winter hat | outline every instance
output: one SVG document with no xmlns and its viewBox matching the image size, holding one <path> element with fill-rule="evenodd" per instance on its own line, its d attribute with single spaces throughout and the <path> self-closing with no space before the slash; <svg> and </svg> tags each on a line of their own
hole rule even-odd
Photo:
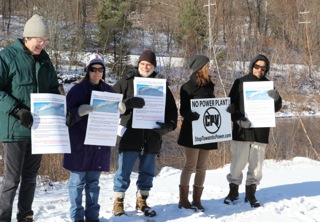
<svg viewBox="0 0 320 222">
<path fill-rule="evenodd" d="M 251 60 L 249 67 L 249 73 L 252 74 L 253 67 L 258 60 L 262 60 L 265 61 L 266 65 L 266 71 L 264 72 L 266 76 L 267 74 L 270 69 L 270 62 L 266 56 L 262 54 L 260 54 L 258 55 Z"/>
<path fill-rule="evenodd" d="M 44 20 L 43 19 L 43 18 L 36 14 L 35 14 L 27 21 L 24 27 L 23 37 L 48 37 L 49 35 L 49 30 L 48 26 Z"/>
<path fill-rule="evenodd" d="M 201 69 L 210 61 L 208 57 L 203 55 L 194 55 L 190 58 L 189 63 L 189 67 L 192 69 L 193 73 L 194 73 Z"/>
<path fill-rule="evenodd" d="M 142 61 L 146 61 L 154 65 L 155 68 L 157 64 L 156 63 L 156 57 L 153 51 L 151 50 L 145 50 L 141 55 L 139 58 L 138 64 L 139 63 Z"/>
<path fill-rule="evenodd" d="M 88 61 L 86 63 L 86 68 L 89 68 L 91 65 L 96 64 L 101 64 L 104 68 L 105 66 L 104 58 L 99 54 L 95 53 L 93 54 L 88 57 Z"/>
<path fill-rule="evenodd" d="M 87 60 L 85 69 L 86 73 L 86 78 L 89 78 L 89 68 L 94 64 L 101 64 L 105 69 L 105 65 L 104 58 L 102 57 L 103 56 L 97 53 L 93 53 L 95 54 L 91 54 L 88 58 L 88 60 Z M 104 69 L 103 76 L 103 80 L 105 77 L 105 71 Z"/>
</svg>

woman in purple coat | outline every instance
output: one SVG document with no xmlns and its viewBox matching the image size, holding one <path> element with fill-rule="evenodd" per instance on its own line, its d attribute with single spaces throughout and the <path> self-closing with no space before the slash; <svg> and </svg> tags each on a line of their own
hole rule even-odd
<svg viewBox="0 0 320 222">
<path fill-rule="evenodd" d="M 84 145 L 88 118 L 88 114 L 93 111 L 93 107 L 89 105 L 92 91 L 102 91 L 113 92 L 112 88 L 102 80 L 105 76 L 105 64 L 103 58 L 98 54 L 92 54 L 86 67 L 86 75 L 80 83 L 71 88 L 67 95 L 67 103 L 68 111 L 67 124 L 69 127 L 69 132 L 71 147 L 71 154 L 64 154 L 63 167 L 70 171 L 69 186 L 69 193 L 71 206 L 70 209 L 70 216 L 72 221 L 85 222 L 84 218 L 89 222 L 98 222 L 100 206 L 98 202 L 100 188 L 99 185 L 99 179 L 102 171 L 109 171 L 110 167 L 110 147 L 106 146 Z M 82 205 L 82 196 L 83 188 L 85 190 L 86 204 L 85 208 Z"/>
</svg>

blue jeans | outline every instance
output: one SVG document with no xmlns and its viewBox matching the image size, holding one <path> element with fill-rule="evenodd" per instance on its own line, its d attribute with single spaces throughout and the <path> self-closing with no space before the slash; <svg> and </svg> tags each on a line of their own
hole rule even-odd
<svg viewBox="0 0 320 222">
<path fill-rule="evenodd" d="M 133 170 L 136 161 L 139 157 L 139 172 L 138 179 L 136 183 L 138 189 L 141 190 L 150 191 L 153 185 L 152 183 L 155 175 L 155 159 L 157 154 L 148 154 L 140 155 L 140 152 L 134 151 L 126 151 L 119 153 L 118 162 L 118 168 L 115 174 L 114 181 L 114 192 L 126 192 L 130 184 L 130 176 Z"/>
<path fill-rule="evenodd" d="M 88 220 L 98 220 L 99 216 L 100 205 L 98 203 L 99 194 L 100 190 L 99 183 L 99 179 L 102 171 L 70 171 L 69 188 L 68 186 L 69 192 L 69 196 L 71 205 L 70 210 L 70 216 L 73 221 L 80 220 L 84 220 L 84 216 Z M 82 205 L 82 193 L 84 188 L 85 190 L 85 199 L 86 197 L 85 205 L 85 209 Z"/>
</svg>

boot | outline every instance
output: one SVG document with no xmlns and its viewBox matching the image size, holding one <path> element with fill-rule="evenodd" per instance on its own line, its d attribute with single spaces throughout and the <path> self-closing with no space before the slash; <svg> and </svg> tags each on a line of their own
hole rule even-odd
<svg viewBox="0 0 320 222">
<path fill-rule="evenodd" d="M 239 199 L 239 195 L 238 188 L 239 190 L 239 185 L 232 183 L 230 183 L 229 186 L 229 193 L 225 199 L 224 198 L 224 203 L 229 205 L 230 204 L 234 202 L 234 201 Z"/>
<path fill-rule="evenodd" d="M 152 217 L 156 216 L 156 212 L 153 210 L 148 206 L 146 201 L 149 195 L 149 191 L 139 190 L 137 191 L 136 208 L 137 212 L 141 213 L 142 212 L 143 212 L 145 216 Z"/>
<path fill-rule="evenodd" d="M 24 217 L 26 218 L 18 219 L 18 222 L 33 222 L 34 221 L 33 216 L 34 215 L 30 215 L 28 216 Z"/>
<path fill-rule="evenodd" d="M 192 209 L 192 206 L 188 199 L 189 190 L 189 186 L 183 186 L 179 185 L 179 201 L 178 206 L 179 208 Z"/>
<path fill-rule="evenodd" d="M 143 211 L 147 210 L 151 208 L 148 206 L 146 201 L 149 195 L 149 191 L 142 190 L 138 190 L 136 194 L 137 197 L 136 202 L 136 210 L 139 212 L 145 212 Z"/>
<path fill-rule="evenodd" d="M 194 184 L 193 189 L 193 197 L 192 206 L 196 207 L 199 210 L 203 212 L 204 210 L 204 208 L 201 203 L 201 198 L 204 187 L 199 186 L 195 186 Z"/>
<path fill-rule="evenodd" d="M 256 208 L 261 206 L 261 205 L 257 199 L 255 197 L 256 188 L 256 184 L 252 184 L 250 185 L 246 185 L 246 191 L 245 202 L 249 202 L 251 206 L 252 207 Z"/>
<path fill-rule="evenodd" d="M 116 216 L 120 216 L 124 214 L 125 213 L 124 211 L 124 207 L 123 202 L 124 204 L 124 199 L 125 193 L 123 192 L 115 192 L 114 194 L 114 198 L 113 213 Z"/>
</svg>

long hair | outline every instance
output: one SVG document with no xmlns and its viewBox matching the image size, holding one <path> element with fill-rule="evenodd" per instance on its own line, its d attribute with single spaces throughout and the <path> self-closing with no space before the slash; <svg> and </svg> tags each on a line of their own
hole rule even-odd
<svg viewBox="0 0 320 222">
<path fill-rule="evenodd" d="M 203 66 L 200 70 L 196 72 L 197 82 L 198 85 L 201 86 L 208 84 L 211 80 L 211 76 L 209 75 L 208 70 L 206 67 L 208 65 L 204 65 L 206 66 Z"/>
</svg>

